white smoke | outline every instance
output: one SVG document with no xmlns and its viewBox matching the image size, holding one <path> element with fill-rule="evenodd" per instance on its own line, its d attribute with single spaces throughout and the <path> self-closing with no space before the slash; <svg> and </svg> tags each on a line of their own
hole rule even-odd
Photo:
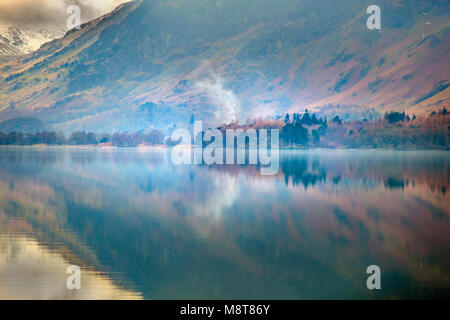
<svg viewBox="0 0 450 320">
<path fill-rule="evenodd" d="M 203 80 L 196 83 L 196 88 L 200 91 L 205 93 L 211 101 L 217 108 L 215 113 L 216 119 L 219 124 L 229 123 L 237 121 L 237 116 L 241 109 L 241 105 L 239 100 L 232 90 L 228 89 L 225 87 L 223 78 L 217 74 L 212 74 L 212 76 L 208 79 Z"/>
</svg>

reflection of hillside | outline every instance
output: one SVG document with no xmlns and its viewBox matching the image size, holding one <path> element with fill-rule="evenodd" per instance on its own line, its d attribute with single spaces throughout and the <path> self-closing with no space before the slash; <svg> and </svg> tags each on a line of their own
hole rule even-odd
<svg viewBox="0 0 450 320">
<path fill-rule="evenodd" d="M 138 299 L 142 298 L 138 294 L 124 290 L 118 287 L 108 278 L 95 272 L 87 271 L 83 269 L 82 276 L 82 290 L 67 290 L 66 285 L 67 274 L 66 273 L 67 267 L 72 264 L 61 255 L 55 251 L 51 251 L 46 248 L 34 240 L 24 236 L 16 236 L 0 235 L 0 299 L 89 299 Z M 33 282 L 33 286 L 28 285 Z"/>
<path fill-rule="evenodd" d="M 141 292 L 145 298 L 274 298 L 367 297 L 364 268 L 373 263 L 379 263 L 386 268 L 387 286 L 392 289 L 383 294 L 401 297 L 418 297 L 421 293 L 412 287 L 406 290 L 397 279 L 430 287 L 429 295 L 440 296 L 435 283 L 448 284 L 447 276 L 450 264 L 446 254 L 450 246 L 449 195 L 431 190 L 424 181 L 428 167 L 431 176 L 448 172 L 448 159 L 442 156 L 382 157 L 376 153 L 299 153 L 281 159 L 279 176 L 261 177 L 257 168 L 237 166 L 210 167 L 202 166 L 174 166 L 160 153 L 136 154 L 137 150 L 100 152 L 99 151 L 69 151 L 57 161 L 48 163 L 34 162 L 32 153 L 26 162 L 17 164 L 0 152 L 0 203 L 8 216 L 32 226 L 22 231 L 49 242 L 69 242 L 64 247 L 85 261 L 91 255 L 96 258 L 89 260 L 94 269 L 106 274 L 122 287 Z M 409 177 L 415 184 L 405 183 L 403 188 L 391 190 L 383 184 L 392 177 Z M 21 173 L 21 167 L 29 165 L 40 169 L 30 173 Z M 399 178 L 391 186 L 401 185 Z M 89 156 L 78 153 L 93 152 Z"/>
<path fill-rule="evenodd" d="M 0 209 L 0 233 L 6 234 L 12 231 L 19 234 L 28 234 L 45 244 L 52 250 L 58 251 L 63 257 L 75 264 L 89 268 L 98 265 L 98 261 L 95 255 L 77 235 L 66 229 L 61 222 L 66 220 L 66 208 L 52 188 L 46 185 L 42 185 L 37 183 L 26 182 L 22 181 L 18 181 L 18 186 L 7 185 L 0 181 L 0 202 L 2 205 Z"/>
</svg>

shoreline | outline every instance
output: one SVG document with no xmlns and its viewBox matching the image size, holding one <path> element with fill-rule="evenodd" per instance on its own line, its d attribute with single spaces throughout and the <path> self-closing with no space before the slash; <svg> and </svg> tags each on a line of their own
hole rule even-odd
<svg viewBox="0 0 450 320">
<path fill-rule="evenodd" d="M 159 145 L 141 145 L 130 147 L 124 147 L 114 146 L 110 144 L 96 145 L 49 145 L 39 144 L 37 145 L 0 145 L 0 150 L 9 148 L 14 149 L 26 148 L 35 149 L 85 149 L 116 150 L 125 150 L 129 149 L 138 150 L 166 150 L 173 149 L 175 146 Z M 366 148 L 330 147 L 320 147 L 300 148 L 290 147 L 288 148 L 279 148 L 280 151 L 369 151 L 378 152 L 376 151 L 384 152 L 388 151 L 393 152 L 431 152 L 435 151 L 444 152 L 450 152 L 450 149 L 428 148 Z"/>
</svg>

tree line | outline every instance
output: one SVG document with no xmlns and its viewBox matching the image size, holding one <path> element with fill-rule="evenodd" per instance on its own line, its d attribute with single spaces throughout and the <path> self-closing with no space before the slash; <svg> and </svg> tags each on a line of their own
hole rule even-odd
<svg viewBox="0 0 450 320">
<path fill-rule="evenodd" d="M 243 125 L 236 123 L 224 125 L 218 128 L 221 132 L 227 129 L 280 129 L 280 146 L 286 148 L 379 148 L 393 148 L 422 149 L 431 148 L 450 149 L 450 117 L 446 107 L 438 111 L 434 111 L 427 116 L 418 117 L 401 112 L 393 111 L 387 112 L 383 118 L 371 121 L 363 120 L 344 121 L 340 116 L 335 116 L 330 120 L 312 115 L 307 110 L 302 114 L 297 113 L 285 115 L 284 120 L 256 120 L 249 124 Z M 164 133 L 155 129 L 145 132 L 141 131 L 132 133 L 97 134 L 92 132 L 78 131 L 71 134 L 68 138 L 54 131 L 45 131 L 32 134 L 15 132 L 7 133 L 0 132 L 0 145 L 91 145 L 108 144 L 119 147 L 135 147 L 142 144 L 175 146 L 180 141 L 165 140 Z M 193 116 L 189 122 L 193 123 Z"/>
<path fill-rule="evenodd" d="M 110 134 L 98 134 L 91 132 L 81 131 L 77 131 L 73 133 L 67 138 L 62 134 L 52 131 L 46 131 L 34 133 L 26 133 L 14 132 L 6 133 L 0 132 L 0 145 L 37 145 L 41 144 L 50 145 L 96 145 L 108 143 L 114 146 L 123 147 L 135 147 L 141 144 L 155 145 L 164 144 L 165 135 L 161 131 L 154 129 L 147 132 L 140 132 L 130 133 L 126 132 Z"/>
<path fill-rule="evenodd" d="M 245 130 L 249 128 L 262 129 L 260 128 L 271 129 L 278 128 L 280 132 L 280 145 L 284 148 L 374 148 L 431 149 L 450 149 L 450 117 L 445 106 L 442 110 L 434 111 L 427 116 L 418 117 L 414 114 L 410 116 L 404 112 L 388 111 L 383 118 L 371 121 L 366 119 L 360 120 L 345 121 L 337 115 L 328 121 L 324 118 L 319 118 L 314 114 L 310 115 L 307 108 L 303 114 L 287 114 L 278 121 L 256 120 L 251 124 L 240 126 L 236 123 L 219 128 L 223 130 L 230 128 L 235 129 L 240 128 Z"/>
<path fill-rule="evenodd" d="M 289 114 L 285 116 L 280 135 L 281 145 L 285 147 L 299 147 L 303 148 L 314 147 L 334 148 L 338 147 L 351 148 L 394 148 L 417 149 L 435 148 L 440 149 L 450 149 L 450 118 L 446 107 L 440 110 L 431 112 L 428 116 L 417 117 L 414 113 L 412 117 L 404 112 L 388 111 L 382 119 L 371 121 L 365 119 L 346 122 L 337 115 L 329 121 L 318 119 L 314 115 L 310 117 L 307 109 L 303 115 L 295 114 L 291 117 Z"/>
</svg>

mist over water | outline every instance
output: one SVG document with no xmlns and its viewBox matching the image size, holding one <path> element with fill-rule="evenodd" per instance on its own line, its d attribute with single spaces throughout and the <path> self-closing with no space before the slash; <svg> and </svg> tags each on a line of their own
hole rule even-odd
<svg viewBox="0 0 450 320">
<path fill-rule="evenodd" d="M 84 298 L 207 299 L 430 298 L 448 297 L 450 285 L 450 193 L 450 152 L 331 151 L 282 151 L 280 157 L 280 172 L 274 176 L 261 176 L 257 166 L 174 166 L 170 159 L 170 150 L 110 149 L 65 149 L 3 148 L 0 152 L 0 298 Z M 65 290 L 66 267 L 73 263 L 82 268 L 82 289 L 79 293 Z M 366 287 L 366 268 L 374 263 L 382 270 L 382 290 L 369 291 Z"/>
</svg>

